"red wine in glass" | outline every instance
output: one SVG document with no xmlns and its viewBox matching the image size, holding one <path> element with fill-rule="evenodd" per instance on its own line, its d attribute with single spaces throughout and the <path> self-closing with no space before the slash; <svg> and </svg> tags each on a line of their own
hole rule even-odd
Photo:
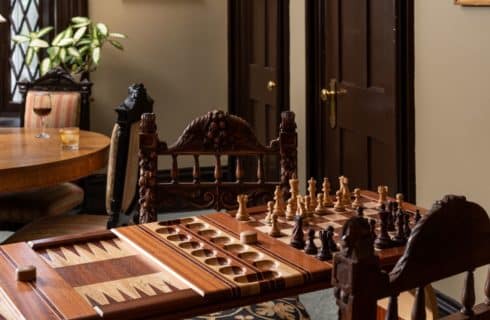
<svg viewBox="0 0 490 320">
<path fill-rule="evenodd" d="M 41 117 L 42 128 L 40 133 L 35 136 L 38 138 L 47 138 L 51 137 L 45 132 L 46 126 L 46 118 L 51 112 L 52 108 L 51 95 L 48 93 L 38 93 L 34 98 L 34 104 L 33 111 L 37 116 Z"/>
</svg>

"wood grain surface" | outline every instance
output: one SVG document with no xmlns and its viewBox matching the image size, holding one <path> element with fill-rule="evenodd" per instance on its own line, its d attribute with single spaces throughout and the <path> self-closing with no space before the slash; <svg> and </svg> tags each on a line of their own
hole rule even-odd
<svg viewBox="0 0 490 320">
<path fill-rule="evenodd" d="M 80 149 L 75 151 L 62 150 L 58 129 L 46 129 L 51 137 L 47 139 L 34 138 L 40 129 L 16 128 L 0 128 L 0 145 L 2 150 L 0 154 L 0 193 L 7 192 L 17 192 L 32 188 L 54 185 L 62 182 L 71 181 L 84 177 L 97 170 L 107 165 L 108 149 L 111 140 L 104 135 L 94 132 L 80 131 Z"/>
</svg>

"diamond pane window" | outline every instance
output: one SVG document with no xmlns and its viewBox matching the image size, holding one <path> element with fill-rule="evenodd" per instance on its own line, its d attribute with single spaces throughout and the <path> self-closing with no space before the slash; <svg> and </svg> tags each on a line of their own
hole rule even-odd
<svg viewBox="0 0 490 320">
<path fill-rule="evenodd" d="M 9 0 L 11 7 L 11 14 L 10 18 L 11 26 L 10 30 L 11 36 L 28 33 L 39 30 L 39 0 Z M 21 96 L 18 89 L 17 82 L 24 79 L 31 80 L 35 79 L 39 73 L 39 64 L 36 57 L 33 60 L 32 64 L 28 67 L 25 63 L 27 48 L 27 44 L 15 44 L 11 42 L 10 60 L 11 82 L 11 100 L 14 102 L 21 102 Z"/>
</svg>

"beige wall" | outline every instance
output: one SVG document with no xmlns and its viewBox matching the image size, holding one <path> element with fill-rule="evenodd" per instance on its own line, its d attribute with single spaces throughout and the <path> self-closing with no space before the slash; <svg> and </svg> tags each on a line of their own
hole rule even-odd
<svg viewBox="0 0 490 320">
<path fill-rule="evenodd" d="M 490 8 L 464 8 L 454 5 L 453 1 L 431 0 L 417 0 L 415 8 L 415 54 L 416 170 L 417 195 L 418 203 L 426 207 L 446 193 L 462 194 L 490 211 L 490 168 L 490 146 L 488 142 L 490 135 L 490 36 Z M 459 297 L 462 282 L 453 280 L 441 283 L 438 287 L 453 296 Z M 478 293 L 482 297 L 485 274 L 480 269 L 475 281 Z M 460 235 L 464 237 L 464 229 Z"/>
<path fill-rule="evenodd" d="M 101 66 L 93 75 L 95 101 L 92 106 L 91 124 L 94 130 L 108 134 L 115 119 L 114 109 L 126 96 L 128 86 L 135 82 L 143 82 L 155 101 L 154 110 L 157 114 L 159 135 L 171 143 L 175 140 L 188 122 L 195 117 L 215 108 L 227 110 L 227 0 L 102 0 L 89 0 L 91 19 L 107 23 L 111 30 L 128 34 L 128 39 L 124 41 L 126 49 L 124 53 L 108 47 L 103 52 Z"/>
</svg>

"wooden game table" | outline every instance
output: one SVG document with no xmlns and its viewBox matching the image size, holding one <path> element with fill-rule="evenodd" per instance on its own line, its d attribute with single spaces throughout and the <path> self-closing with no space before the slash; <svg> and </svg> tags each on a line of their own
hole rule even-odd
<svg viewBox="0 0 490 320">
<path fill-rule="evenodd" d="M 250 222 L 239 222 L 227 213 L 216 213 L 203 216 L 119 228 L 95 233 L 60 237 L 0 246 L 0 318 L 16 319 L 178 319 L 317 290 L 331 287 L 331 276 L 332 266 L 330 261 L 322 261 L 290 246 L 285 239 L 273 238 L 260 231 L 264 207 L 250 208 L 251 218 Z M 403 247 L 378 251 L 383 266 L 393 265 L 403 252 Z M 37 273 L 34 281 L 16 281 L 16 268 L 34 265 Z M 240 232 L 249 230 L 258 230 L 258 242 L 251 244 L 242 244 L 239 239 Z M 363 200 L 367 205 L 375 200 L 376 194 L 363 191 Z M 415 212 L 415 206 L 406 203 L 405 208 L 408 212 Z M 343 221 L 336 217 L 336 236 Z M 353 213 L 345 213 L 345 221 Z"/>
</svg>

